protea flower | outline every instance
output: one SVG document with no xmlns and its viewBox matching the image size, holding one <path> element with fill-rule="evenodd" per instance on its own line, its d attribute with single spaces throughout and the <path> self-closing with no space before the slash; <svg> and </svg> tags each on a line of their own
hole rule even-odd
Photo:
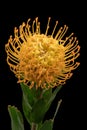
<svg viewBox="0 0 87 130">
<path fill-rule="evenodd" d="M 34 86 L 37 88 L 41 87 L 42 88 L 52 88 L 56 86 L 65 84 L 67 79 L 69 79 L 72 75 L 73 74 L 72 71 L 78 67 L 80 63 L 75 61 L 80 54 L 79 52 L 80 50 L 80 46 L 78 45 L 78 41 L 76 37 L 74 37 L 74 33 L 72 33 L 68 36 L 65 39 L 64 36 L 68 30 L 68 26 L 64 25 L 64 27 L 60 27 L 60 28 L 55 35 L 55 33 L 57 28 L 58 21 L 56 21 L 56 24 L 55 24 L 51 35 L 47 34 L 49 33 L 49 26 L 51 18 L 49 16 L 47 26 L 45 33 L 41 33 L 40 28 L 40 23 L 38 20 L 38 16 L 32 23 L 32 25 L 29 24 L 30 20 L 29 18 L 26 24 L 23 22 L 22 26 L 21 24 L 18 30 L 16 26 L 14 29 L 14 37 L 10 36 L 10 37 L 7 44 L 6 43 L 5 49 L 7 53 L 7 62 L 10 68 L 18 79 L 18 83 L 20 83 L 22 82 L 30 86 L 28 87 L 31 88 Z"/>
</svg>

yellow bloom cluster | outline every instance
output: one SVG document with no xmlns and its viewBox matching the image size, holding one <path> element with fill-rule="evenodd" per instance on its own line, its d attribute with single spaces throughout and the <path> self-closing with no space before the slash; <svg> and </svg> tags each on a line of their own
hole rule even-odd
<svg viewBox="0 0 87 130">
<path fill-rule="evenodd" d="M 18 83 L 23 82 L 28 85 L 31 89 L 34 85 L 37 89 L 39 87 L 44 88 L 48 88 L 53 87 L 64 84 L 68 78 L 69 79 L 72 75 L 72 70 L 76 69 L 79 65 L 80 64 L 79 62 L 75 62 L 75 59 L 80 55 L 79 50 L 80 52 L 80 46 L 78 45 L 78 41 L 76 37 L 73 37 L 73 33 L 72 33 L 67 37 L 64 40 L 63 38 L 68 29 L 69 28 L 65 25 L 58 30 L 56 34 L 55 35 L 55 31 L 57 27 L 58 21 L 56 21 L 56 23 L 54 27 L 51 35 L 48 35 L 49 26 L 51 18 L 49 16 L 48 21 L 46 31 L 44 34 L 40 32 L 40 22 L 38 21 L 38 17 L 32 22 L 32 26 L 28 23 L 32 20 L 28 19 L 27 23 L 22 22 L 24 23 L 18 27 L 20 28 L 18 30 L 15 26 L 14 31 L 14 37 L 13 39 L 11 35 L 10 37 L 7 44 L 5 45 L 5 49 L 7 53 L 7 62 L 10 67 L 11 71 L 13 71 L 17 78 L 18 78 Z"/>
</svg>

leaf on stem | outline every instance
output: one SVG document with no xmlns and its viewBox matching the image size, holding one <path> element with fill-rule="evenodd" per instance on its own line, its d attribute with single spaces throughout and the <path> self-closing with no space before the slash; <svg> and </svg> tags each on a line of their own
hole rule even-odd
<svg viewBox="0 0 87 130">
<path fill-rule="evenodd" d="M 52 130 L 53 128 L 53 120 L 51 119 L 49 120 L 47 120 L 45 121 L 40 129 L 41 130 Z"/>
<path fill-rule="evenodd" d="M 8 109 L 8 110 L 11 120 L 11 126 L 12 130 L 24 130 L 23 118 L 21 112 L 14 106 L 10 106 L 9 104 Z"/>
</svg>

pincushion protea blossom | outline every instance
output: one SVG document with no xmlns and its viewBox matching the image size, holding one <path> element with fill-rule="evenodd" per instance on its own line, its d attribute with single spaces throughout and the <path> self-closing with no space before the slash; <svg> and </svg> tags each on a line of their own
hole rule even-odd
<svg viewBox="0 0 87 130">
<path fill-rule="evenodd" d="M 72 70 L 76 69 L 79 65 L 80 64 L 79 62 L 75 62 L 75 59 L 80 55 L 79 50 L 80 52 L 80 46 L 78 45 L 78 41 L 76 37 L 73 36 L 73 33 L 72 33 L 64 39 L 63 38 L 68 29 L 68 26 L 65 25 L 58 30 L 56 34 L 55 34 L 57 27 L 58 21 L 56 21 L 56 23 L 54 27 L 51 35 L 48 35 L 50 21 L 51 19 L 49 16 L 47 26 L 45 33 L 41 33 L 40 27 L 40 23 L 38 20 L 38 16 L 32 23 L 31 27 L 29 23 L 30 21 L 30 19 L 28 19 L 27 23 L 22 22 L 24 23 L 17 29 L 15 26 L 14 31 L 14 37 L 13 39 L 11 35 L 10 37 L 7 44 L 5 45 L 5 49 L 7 53 L 7 62 L 10 67 L 11 71 L 13 71 L 15 75 L 18 79 L 19 84 L 20 83 L 22 82 L 26 84 L 31 88 L 34 86 L 37 88 L 41 87 L 42 88 L 52 88 L 59 85 L 65 84 L 66 80 L 70 78 L 72 75 Z"/>
</svg>

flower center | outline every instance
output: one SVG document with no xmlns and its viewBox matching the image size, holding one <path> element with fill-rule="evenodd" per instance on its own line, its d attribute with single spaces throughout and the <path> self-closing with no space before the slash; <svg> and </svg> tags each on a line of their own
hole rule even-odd
<svg viewBox="0 0 87 130">
<path fill-rule="evenodd" d="M 61 72 L 63 69 L 65 64 L 64 59 L 64 49 L 63 45 L 59 45 L 57 40 L 56 40 L 49 36 L 47 36 L 43 34 L 34 34 L 34 35 L 28 38 L 27 41 L 28 42 L 23 43 L 18 56 L 19 62 L 18 67 L 19 71 L 22 71 L 24 76 L 29 81 L 39 82 L 39 86 L 41 80 L 41 84 L 42 84 L 47 81 L 49 83 L 54 82 L 54 81 L 58 74 L 61 74 Z"/>
</svg>

